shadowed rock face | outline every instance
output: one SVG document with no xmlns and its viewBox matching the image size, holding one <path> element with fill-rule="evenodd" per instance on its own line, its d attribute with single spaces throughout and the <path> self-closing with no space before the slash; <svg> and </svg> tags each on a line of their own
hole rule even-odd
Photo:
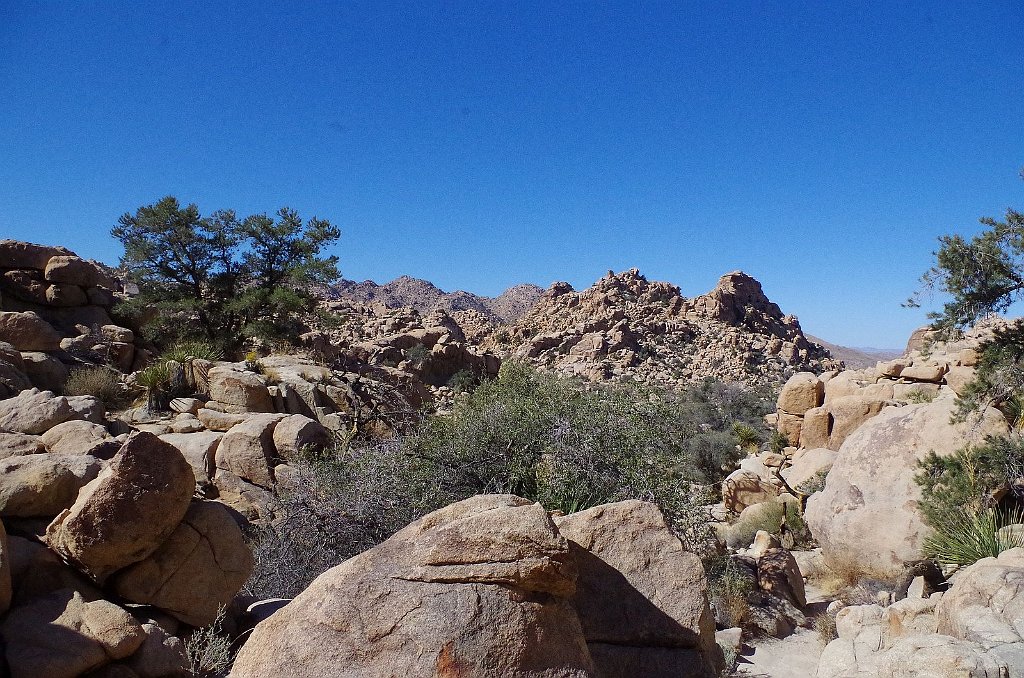
<svg viewBox="0 0 1024 678">
<path fill-rule="evenodd" d="M 541 505 L 507 495 L 482 495 L 454 504 L 412 523 L 390 539 L 322 575 L 301 595 L 257 626 L 237 657 L 232 674 L 234 678 L 292 675 L 315 677 L 468 676 L 487 678 L 624 678 L 628 676 L 712 678 L 719 663 L 700 560 L 683 550 L 654 506 L 639 501 L 607 505 L 559 521 L 574 541 L 565 539 Z"/>
</svg>

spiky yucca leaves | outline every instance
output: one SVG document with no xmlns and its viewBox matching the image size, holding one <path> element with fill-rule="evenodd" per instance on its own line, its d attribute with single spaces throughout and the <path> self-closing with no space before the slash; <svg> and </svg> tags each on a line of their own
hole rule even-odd
<svg viewBox="0 0 1024 678">
<path fill-rule="evenodd" d="M 1017 510 L 1004 513 L 991 509 L 976 511 L 968 507 L 958 507 L 945 510 L 933 524 L 934 532 L 925 539 L 924 553 L 942 564 L 969 565 L 985 557 L 994 557 L 1011 548 L 1024 547 L 1024 531 L 1001 530 L 1003 527 L 1024 523 L 1024 510 Z"/>
</svg>

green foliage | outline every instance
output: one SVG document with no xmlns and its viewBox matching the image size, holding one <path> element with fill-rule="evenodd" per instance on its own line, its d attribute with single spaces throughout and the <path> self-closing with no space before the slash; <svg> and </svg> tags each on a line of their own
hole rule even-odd
<svg viewBox="0 0 1024 678">
<path fill-rule="evenodd" d="M 511 493 L 541 502 L 546 508 L 570 513 L 603 503 L 635 498 L 658 503 L 676 532 L 695 550 L 706 544 L 707 524 L 699 505 L 709 503 L 724 474 L 721 465 L 734 463 L 737 453 L 731 430 L 734 421 L 757 422 L 769 404 L 737 388 L 709 382 L 682 394 L 634 386 L 587 386 L 507 362 L 496 380 L 486 381 L 458 401 L 451 415 L 427 417 L 412 435 L 357 450 L 341 447 L 316 459 L 294 459 L 301 480 L 282 501 L 279 517 L 256 544 L 257 568 L 247 588 L 254 596 L 290 596 L 326 569 L 376 544 L 418 517 L 449 504 L 480 493 Z"/>
<path fill-rule="evenodd" d="M 1017 484 L 1024 474 L 1024 444 L 1019 437 L 1005 438 L 989 437 L 984 445 L 964 448 L 944 458 L 932 453 L 919 463 L 920 470 L 915 479 L 922 488 L 921 510 L 933 531 L 924 544 L 926 553 L 942 563 L 969 564 L 981 558 L 994 555 L 1014 545 L 996 535 L 999 529 L 1010 522 L 1021 522 L 1023 509 L 1012 492 L 1007 496 L 1008 512 L 1001 512 L 996 504 L 996 497 L 1008 490 L 1019 490 Z"/>
<path fill-rule="evenodd" d="M 922 276 L 922 290 L 908 301 L 906 305 L 917 306 L 923 292 L 939 291 L 949 297 L 941 312 L 929 314 L 942 337 L 951 337 L 989 315 L 1004 312 L 1024 295 L 1024 214 L 1009 209 L 1003 222 L 987 217 L 980 220 L 985 227 L 981 232 L 969 239 L 956 235 L 941 236 L 935 265 Z M 1001 406 L 1006 403 L 1019 415 L 1020 407 L 1016 404 L 1024 394 L 1024 327 L 1017 325 L 1001 331 L 986 345 L 974 381 L 962 395 L 958 413 L 959 419 L 985 405 Z"/>
<path fill-rule="evenodd" d="M 467 392 L 476 387 L 480 380 L 471 370 L 464 369 L 454 373 L 447 383 L 447 386 L 458 392 Z"/>
<path fill-rule="evenodd" d="M 130 396 L 122 380 L 121 373 L 111 368 L 103 366 L 78 367 L 71 371 L 64 386 L 64 394 L 69 396 L 90 395 L 99 398 L 104 404 L 108 410 L 114 410 L 126 406 L 130 400 Z"/>
<path fill-rule="evenodd" d="M 986 228 L 968 240 L 958 234 L 939 237 L 940 248 L 936 255 L 936 264 L 921 277 L 924 291 L 938 290 L 951 297 L 941 312 L 931 314 L 936 328 L 947 331 L 967 328 L 986 315 L 1004 312 L 1019 298 L 1024 290 L 1024 214 L 1009 209 L 1003 222 L 987 217 L 979 220 Z M 919 305 L 920 293 L 907 302 L 911 305 Z"/>
<path fill-rule="evenodd" d="M 776 430 L 772 432 L 769 441 L 769 447 L 772 452 L 779 454 L 783 453 L 784 449 L 790 445 L 790 443 L 786 435 Z"/>
<path fill-rule="evenodd" d="M 823 490 L 827 481 L 828 470 L 823 470 L 806 480 L 795 488 L 798 492 L 804 495 L 810 495 Z"/>
<path fill-rule="evenodd" d="M 716 621 L 725 628 L 743 627 L 750 615 L 749 595 L 756 589 L 756 582 L 752 575 L 728 556 L 711 559 L 706 562 L 706 569 L 709 585 L 709 599 L 715 611 Z"/>
<path fill-rule="evenodd" d="M 431 351 L 424 344 L 416 344 L 404 351 L 404 358 L 416 364 L 422 364 L 429 358 Z"/>
<path fill-rule="evenodd" d="M 994 557 L 1011 548 L 1024 547 L 1024 532 L 999 531 L 1004 527 L 1024 522 L 1024 511 L 1018 510 L 1007 513 L 1001 513 L 991 508 L 978 511 L 970 507 L 961 506 L 949 508 L 937 516 L 933 515 L 931 521 L 934 532 L 927 536 L 923 545 L 924 554 L 942 564 L 970 565 L 985 557 Z"/>
<path fill-rule="evenodd" d="M 786 518 L 786 507 L 781 501 L 769 501 L 754 505 L 757 507 L 744 511 L 736 521 L 729 528 L 727 539 L 728 545 L 733 548 L 744 548 L 750 546 L 758 531 L 764 531 L 774 535 L 779 535 Z"/>
<path fill-rule="evenodd" d="M 961 507 L 977 512 L 992 506 L 994 496 L 998 491 L 1007 489 L 1019 478 L 1024 467 L 1024 443 L 1018 438 L 1006 438 L 988 437 L 984 445 L 962 448 L 952 455 L 940 456 L 932 452 L 919 462 L 919 471 L 915 479 L 922 489 L 921 509 L 926 519 L 934 526 L 952 510 Z"/>
<path fill-rule="evenodd" d="M 121 262 L 137 280 L 143 292 L 125 308 L 140 318 L 149 318 L 145 328 L 150 337 L 165 344 L 167 339 L 200 338 L 235 349 L 246 337 L 280 338 L 296 331 L 300 315 L 316 308 L 309 287 L 332 282 L 338 277 L 336 257 L 321 257 L 322 250 L 337 240 L 341 232 L 327 221 L 314 218 L 304 223 L 294 211 L 283 207 L 274 218 L 257 214 L 241 220 L 230 210 L 221 210 L 203 218 L 194 204 L 183 207 L 170 195 L 151 205 L 140 207 L 135 214 L 125 213 L 111 232 L 126 250 Z M 145 311 L 157 311 L 152 319 Z"/>
<path fill-rule="evenodd" d="M 167 405 L 171 396 L 170 391 L 171 370 L 167 361 L 159 361 L 139 372 L 136 377 L 136 382 L 141 386 L 145 387 L 147 392 L 148 409 L 153 410 L 166 409 Z"/>
<path fill-rule="evenodd" d="M 178 342 L 170 346 L 161 353 L 161 359 L 165 361 L 172 360 L 184 364 L 197 359 L 211 361 L 222 360 L 224 353 L 222 348 L 209 342 L 192 340 Z"/>
<path fill-rule="evenodd" d="M 762 437 L 755 428 L 742 422 L 734 422 L 732 429 L 733 435 L 735 436 L 737 443 L 741 448 L 747 451 L 756 450 L 762 442 Z"/>
<path fill-rule="evenodd" d="M 936 398 L 936 392 L 932 391 L 928 391 L 919 388 L 917 389 L 911 389 L 906 392 L 905 399 L 910 403 L 917 404 L 930 403 Z"/>
</svg>

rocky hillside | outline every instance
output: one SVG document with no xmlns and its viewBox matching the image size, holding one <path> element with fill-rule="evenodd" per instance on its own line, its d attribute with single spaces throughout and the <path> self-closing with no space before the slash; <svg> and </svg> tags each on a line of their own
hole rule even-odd
<svg viewBox="0 0 1024 678">
<path fill-rule="evenodd" d="M 332 287 L 329 293 L 331 298 L 352 301 L 367 304 L 377 302 L 389 308 L 410 307 L 424 314 L 437 310 L 443 310 L 450 313 L 462 311 L 477 312 L 493 322 L 508 322 L 520 318 L 535 304 L 543 292 L 542 288 L 531 284 L 521 284 L 510 288 L 498 297 L 493 298 L 481 296 L 460 290 L 446 293 L 429 281 L 406 276 L 402 276 L 381 286 L 369 280 L 362 282 L 344 280 Z"/>
<path fill-rule="evenodd" d="M 593 381 L 630 378 L 670 386 L 683 385 L 709 377 L 761 386 L 778 385 L 796 370 L 822 371 L 840 366 L 824 348 L 807 340 L 794 316 L 785 314 L 766 297 L 758 281 L 739 271 L 724 275 L 710 293 L 687 300 L 676 286 L 663 282 L 652 282 L 633 269 L 617 274 L 610 272 L 588 289 L 577 292 L 567 283 L 553 283 L 530 312 L 485 340 L 483 344 L 501 354 L 516 356 L 563 373 L 582 376 Z"/>
</svg>

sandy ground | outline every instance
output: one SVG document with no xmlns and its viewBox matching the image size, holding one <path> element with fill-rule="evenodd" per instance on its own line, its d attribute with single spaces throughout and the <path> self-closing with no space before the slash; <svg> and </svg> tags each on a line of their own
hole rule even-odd
<svg viewBox="0 0 1024 678">
<path fill-rule="evenodd" d="M 780 678 L 814 678 L 823 648 L 816 631 L 807 629 L 798 629 L 794 634 L 783 639 L 773 639 L 761 640 L 752 646 L 747 646 L 739 659 L 737 670 L 734 675 L 747 677 Z M 808 585 L 806 590 L 811 616 L 824 609 L 830 601 L 819 591 Z"/>
</svg>

